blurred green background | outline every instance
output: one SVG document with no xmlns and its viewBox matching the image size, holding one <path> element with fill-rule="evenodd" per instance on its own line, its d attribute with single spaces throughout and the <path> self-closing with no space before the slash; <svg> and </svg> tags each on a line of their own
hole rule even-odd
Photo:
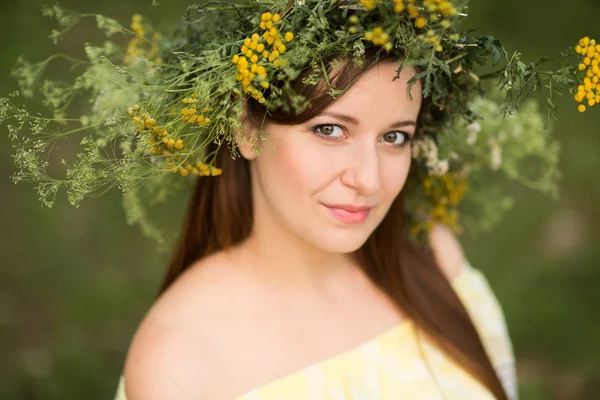
<svg viewBox="0 0 600 400">
<path fill-rule="evenodd" d="M 53 209 L 42 208 L 32 187 L 12 184 L 11 144 L 4 126 L 0 138 L 0 221 L 2 225 L 0 284 L 0 399 L 107 399 L 113 396 L 130 338 L 154 297 L 168 258 L 154 251 L 153 244 L 142 237 L 138 228 L 127 226 L 116 190 L 99 199 L 85 200 L 79 209 L 70 206 L 62 193 Z M 503 307 L 517 354 L 521 399 L 600 399 L 600 273 L 600 178 L 600 108 L 579 115 L 571 95 L 559 99 L 561 118 L 554 131 L 563 145 L 561 197 L 555 201 L 526 189 L 510 186 L 518 204 L 492 234 L 462 239 L 471 263 L 485 272 Z M 502 39 L 508 50 L 522 49 L 525 61 L 533 61 L 537 56 L 554 55 L 586 35 L 600 39 L 600 3 L 588 0 L 555 1 L 539 0 L 473 1 L 467 26 Z M 42 0 L 21 0 L 5 3 L 0 18 L 0 34 L 3 50 L 0 62 L 0 92 L 2 97 L 18 87 L 10 77 L 10 68 L 21 53 L 30 61 L 38 61 L 57 51 L 83 56 L 83 41 L 98 43 L 104 39 L 91 22 L 80 25 L 55 47 L 47 37 L 57 23 L 41 16 Z M 63 0 L 62 5 L 80 12 L 103 13 L 127 25 L 134 12 L 148 16 L 156 26 L 176 23 L 189 3 L 179 0 L 163 1 L 159 7 L 153 7 L 150 0 L 123 1 L 101 0 L 90 2 Z M 52 75 L 69 75 L 59 64 L 49 69 Z M 175 206 L 170 209 L 175 226 L 183 212 Z"/>
</svg>

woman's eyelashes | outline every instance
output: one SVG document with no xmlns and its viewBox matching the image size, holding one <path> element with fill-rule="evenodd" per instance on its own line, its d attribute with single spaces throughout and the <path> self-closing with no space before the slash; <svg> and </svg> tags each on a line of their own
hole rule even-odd
<svg viewBox="0 0 600 400">
<path fill-rule="evenodd" d="M 340 140 L 346 135 L 345 130 L 342 126 L 335 124 L 320 124 L 312 127 L 311 130 L 314 134 L 327 140 Z M 385 142 L 398 147 L 402 147 L 409 143 L 412 139 L 411 135 L 403 131 L 391 131 L 381 136 L 381 139 Z"/>
</svg>

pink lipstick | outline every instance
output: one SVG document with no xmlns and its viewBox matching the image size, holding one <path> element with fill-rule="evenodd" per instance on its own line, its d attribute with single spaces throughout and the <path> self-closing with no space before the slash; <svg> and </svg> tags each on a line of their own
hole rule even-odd
<svg viewBox="0 0 600 400">
<path fill-rule="evenodd" d="M 365 206 L 359 206 L 339 204 L 323 204 L 329 211 L 333 217 L 342 222 L 352 224 L 357 224 L 363 222 L 368 216 L 370 212 L 371 207 Z"/>
</svg>

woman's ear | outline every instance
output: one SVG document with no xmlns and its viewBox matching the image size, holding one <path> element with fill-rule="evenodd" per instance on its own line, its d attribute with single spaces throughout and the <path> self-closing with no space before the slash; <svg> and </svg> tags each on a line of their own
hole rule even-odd
<svg viewBox="0 0 600 400">
<path fill-rule="evenodd" d="M 242 114 L 240 119 L 241 129 L 235 129 L 234 133 L 236 141 L 240 154 L 247 160 L 254 160 L 257 156 L 255 149 L 258 131 L 250 119 L 248 113 L 246 100 L 244 101 L 242 107 Z"/>
</svg>

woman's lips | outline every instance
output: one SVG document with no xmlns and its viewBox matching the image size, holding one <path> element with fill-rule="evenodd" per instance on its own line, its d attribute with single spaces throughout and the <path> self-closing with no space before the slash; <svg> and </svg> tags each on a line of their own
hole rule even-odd
<svg viewBox="0 0 600 400">
<path fill-rule="evenodd" d="M 323 204 L 335 218 L 343 223 L 356 224 L 363 222 L 368 216 L 370 212 L 370 207 L 363 207 L 340 205 L 331 205 Z"/>
</svg>

